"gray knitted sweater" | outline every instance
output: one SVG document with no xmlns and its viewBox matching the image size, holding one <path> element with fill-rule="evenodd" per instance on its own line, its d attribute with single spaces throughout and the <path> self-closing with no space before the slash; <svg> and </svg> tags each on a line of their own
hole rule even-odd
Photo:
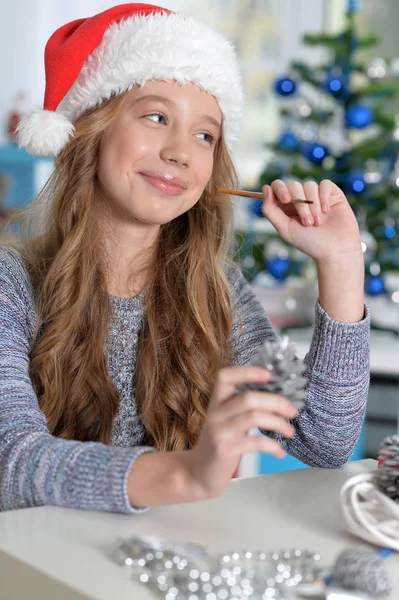
<svg viewBox="0 0 399 600">
<path fill-rule="evenodd" d="M 56 438 L 49 433 L 45 416 L 40 408 L 28 374 L 29 358 L 28 353 L 35 325 L 35 309 L 29 277 L 18 251 L 0 246 L 0 511 L 40 505 L 59 505 L 78 509 L 133 513 L 148 509 L 137 509 L 130 505 L 127 494 L 127 478 L 132 463 L 141 453 L 155 451 L 143 445 L 146 434 L 136 412 L 134 374 L 137 342 L 143 322 L 142 294 L 134 298 L 110 297 L 114 318 L 110 326 L 105 350 L 110 374 L 120 394 L 119 411 L 114 421 L 111 446 L 96 442 L 81 442 Z M 336 322 L 316 303 L 314 332 L 310 350 L 305 359 L 309 381 L 306 408 L 302 410 L 296 420 L 296 432 L 292 440 L 280 440 L 289 453 L 311 466 L 337 467 L 345 463 L 353 451 L 359 436 L 364 418 L 369 382 L 369 338 L 370 320 L 367 308 L 362 322 L 348 324 Z M 238 267 L 228 267 L 227 275 L 231 286 L 235 309 L 232 333 L 235 351 L 233 365 L 245 365 L 263 341 L 275 335 L 266 314 Z M 244 325 L 239 335 L 240 317 Z"/>
</svg>

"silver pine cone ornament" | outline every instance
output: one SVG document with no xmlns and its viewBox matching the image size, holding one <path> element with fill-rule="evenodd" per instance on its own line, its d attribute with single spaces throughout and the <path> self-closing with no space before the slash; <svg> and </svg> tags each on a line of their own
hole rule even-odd
<svg viewBox="0 0 399 600">
<path fill-rule="evenodd" d="M 265 368 L 272 373 L 272 378 L 268 383 L 242 384 L 236 387 L 236 394 L 242 393 L 247 390 L 264 391 L 284 396 L 299 410 L 304 407 L 307 393 L 305 389 L 307 379 L 304 375 L 305 367 L 304 363 L 296 357 L 293 345 L 289 341 L 287 335 L 273 340 L 268 340 L 261 345 L 257 352 L 251 359 L 248 364 Z"/>
<path fill-rule="evenodd" d="M 386 438 L 382 441 L 379 454 L 379 467 L 375 473 L 375 482 L 378 488 L 386 495 L 397 503 L 399 503 L 399 435 L 394 435 Z"/>
</svg>

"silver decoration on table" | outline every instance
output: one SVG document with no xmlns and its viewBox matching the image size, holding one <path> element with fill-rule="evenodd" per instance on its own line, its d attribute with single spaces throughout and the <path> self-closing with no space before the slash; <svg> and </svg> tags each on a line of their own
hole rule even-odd
<svg viewBox="0 0 399 600">
<path fill-rule="evenodd" d="M 361 547 L 350 547 L 341 552 L 337 559 L 333 568 L 333 575 L 331 585 L 340 587 L 345 590 L 354 590 L 367 593 L 374 599 L 381 598 L 388 596 L 392 590 L 392 586 L 390 582 L 385 568 L 381 559 L 375 551 Z"/>
<path fill-rule="evenodd" d="M 380 465 L 375 474 L 375 482 L 377 487 L 386 495 L 397 503 L 399 503 L 399 435 L 394 435 L 386 438 L 382 441 L 379 455 Z"/>
<path fill-rule="evenodd" d="M 127 570 L 130 576 L 153 589 L 157 596 L 166 600 L 288 600 L 294 597 L 293 591 L 299 584 L 312 584 L 321 577 L 320 554 L 311 551 L 295 549 L 266 552 L 242 550 L 211 555 L 205 547 L 192 544 L 167 542 L 157 538 L 142 536 L 136 536 L 126 540 L 120 540 L 112 554 L 113 559 Z"/>
<path fill-rule="evenodd" d="M 304 407 L 307 393 L 305 389 L 307 379 L 304 375 L 305 366 L 301 360 L 297 359 L 293 346 L 289 341 L 288 337 L 285 336 L 272 341 L 267 341 L 258 349 L 257 353 L 253 356 L 248 364 L 251 365 L 264 367 L 270 371 L 272 375 L 272 379 L 267 383 L 251 384 L 242 384 L 236 387 L 236 394 L 241 393 L 247 390 L 265 391 L 285 396 L 290 402 L 296 406 L 298 410 Z"/>
</svg>

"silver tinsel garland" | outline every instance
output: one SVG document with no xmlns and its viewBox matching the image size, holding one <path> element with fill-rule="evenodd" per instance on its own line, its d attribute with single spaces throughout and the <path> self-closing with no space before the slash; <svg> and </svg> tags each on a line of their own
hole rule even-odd
<svg viewBox="0 0 399 600">
<path fill-rule="evenodd" d="M 272 375 L 272 379 L 267 384 L 242 384 L 236 387 L 236 394 L 241 393 L 247 390 L 265 391 L 284 396 L 299 409 L 303 408 L 305 404 L 306 394 L 305 386 L 308 380 L 304 375 L 305 367 L 302 361 L 295 356 L 294 348 L 287 336 L 275 340 L 267 341 L 258 349 L 257 353 L 253 356 L 248 364 L 263 367 L 270 371 Z"/>
</svg>

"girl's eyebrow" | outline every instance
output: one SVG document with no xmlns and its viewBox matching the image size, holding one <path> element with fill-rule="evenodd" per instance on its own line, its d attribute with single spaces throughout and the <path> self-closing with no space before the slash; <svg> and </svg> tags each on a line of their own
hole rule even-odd
<svg viewBox="0 0 399 600">
<path fill-rule="evenodd" d="M 204 114 L 204 115 L 201 116 L 201 119 L 205 120 L 216 126 L 218 129 L 219 131 L 221 128 L 221 124 L 215 119 L 209 115 Z"/>
<path fill-rule="evenodd" d="M 149 94 L 141 97 L 135 100 L 133 104 L 136 104 L 143 101 L 156 101 L 162 103 L 168 107 L 172 106 L 176 106 L 174 102 L 171 100 L 162 96 L 158 95 Z M 220 130 L 222 125 L 215 119 L 209 115 L 204 114 L 200 118 L 209 122 L 214 125 Z"/>
<path fill-rule="evenodd" d="M 156 95 L 144 95 L 146 96 L 142 96 L 134 101 L 134 105 L 135 104 L 145 100 L 157 101 L 162 103 L 168 106 L 174 105 L 174 102 L 169 99 L 162 96 Z"/>
</svg>

